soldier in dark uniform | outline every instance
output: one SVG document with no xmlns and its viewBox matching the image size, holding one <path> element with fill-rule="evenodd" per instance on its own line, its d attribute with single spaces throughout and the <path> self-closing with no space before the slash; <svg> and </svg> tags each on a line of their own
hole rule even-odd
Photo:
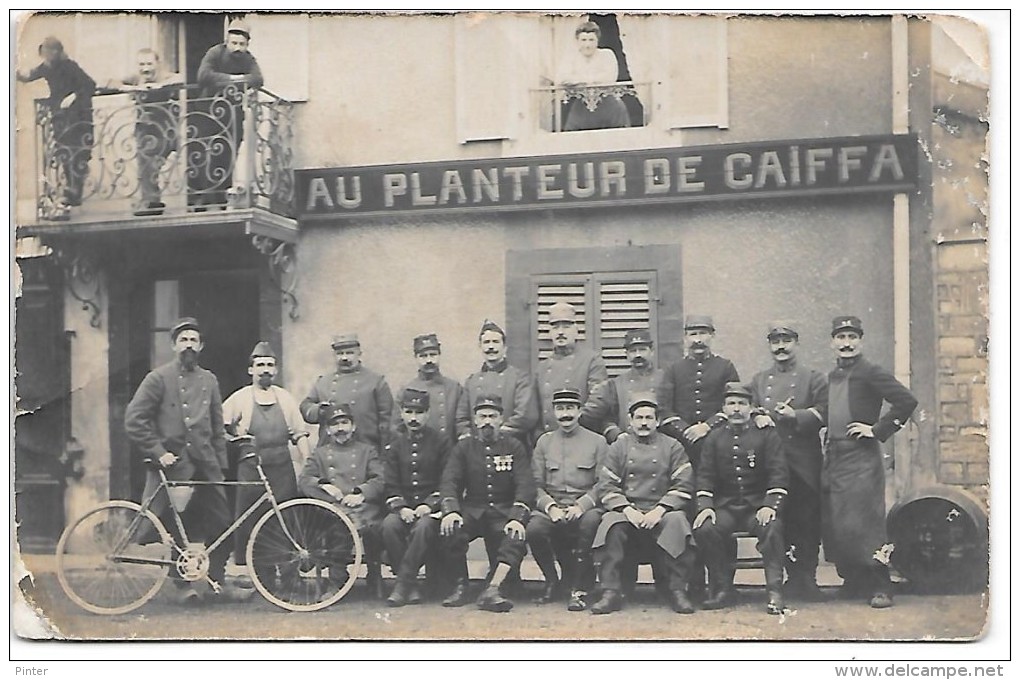
<svg viewBox="0 0 1020 680">
<path fill-rule="evenodd" d="M 774 428 L 756 428 L 750 423 L 752 394 L 749 389 L 739 383 L 730 383 L 725 390 L 723 412 L 729 418 L 726 425 L 713 431 L 705 440 L 697 476 L 697 500 L 699 512 L 693 524 L 695 536 L 709 568 L 711 595 L 703 604 L 705 609 L 721 609 L 735 601 L 733 582 L 736 551 L 735 530 L 745 530 L 755 535 L 763 558 L 768 597 L 767 612 L 780 615 L 784 609 L 783 595 L 784 545 L 781 520 L 778 515 L 781 503 L 787 495 L 788 472 L 781 438 Z"/>
<path fill-rule="evenodd" d="M 453 442 L 457 437 L 457 409 L 463 389 L 457 381 L 443 375 L 440 370 L 441 346 L 435 333 L 415 337 L 413 341 L 414 354 L 419 366 L 418 375 L 404 387 L 428 392 L 430 405 L 427 415 L 428 419 L 426 424 Z M 394 411 L 391 430 L 396 432 L 404 427 L 400 411 Z"/>
<path fill-rule="evenodd" d="M 514 437 L 526 447 L 530 447 L 529 437 L 538 420 L 538 412 L 529 373 L 509 364 L 507 360 L 506 335 L 503 329 L 493 321 L 485 320 L 479 334 L 479 343 L 484 359 L 481 369 L 467 378 L 457 408 L 457 438 L 465 438 L 471 435 L 474 408 L 481 395 L 499 395 L 505 410 L 505 416 L 500 427 L 503 433 Z"/>
<path fill-rule="evenodd" d="M 553 354 L 539 361 L 536 378 L 536 397 L 541 416 L 536 437 L 545 432 L 554 431 L 558 426 L 553 409 L 552 398 L 554 391 L 563 388 L 575 389 L 580 393 L 582 401 L 586 402 L 594 389 L 609 378 L 602 356 L 577 342 L 576 311 L 570 303 L 558 302 L 551 306 L 549 313 L 550 332 L 553 340 Z"/>
<path fill-rule="evenodd" d="M 829 374 L 826 456 L 822 476 L 822 515 L 823 541 L 826 557 L 836 565 L 848 597 L 869 597 L 873 608 L 885 608 L 893 605 L 888 568 L 888 562 L 892 547 L 886 540 L 885 477 L 881 443 L 905 425 L 918 404 L 915 396 L 887 370 L 870 362 L 861 355 L 863 327 L 859 317 L 844 315 L 833 320 L 831 345 L 836 355 L 836 366 Z M 884 417 L 881 411 L 884 401 L 891 405 Z"/>
<path fill-rule="evenodd" d="M 197 319 L 185 317 L 175 322 L 169 332 L 176 359 L 152 370 L 145 377 L 125 410 L 125 430 L 134 447 L 148 459 L 162 467 L 168 479 L 174 481 L 194 480 L 222 483 L 227 462 L 222 400 L 216 376 L 196 363 L 203 346 Z M 183 496 L 190 494 L 190 499 L 175 501 L 189 537 L 211 543 L 232 523 L 224 486 L 202 485 L 184 491 Z M 231 548 L 230 542 L 224 541 L 209 556 L 209 578 L 219 586 L 219 597 L 225 600 L 244 600 L 252 591 L 242 592 L 225 583 L 225 567 Z M 176 522 L 164 513 L 169 510 L 167 494 L 163 493 L 155 499 L 150 507 L 171 531 L 176 532 Z M 199 600 L 199 593 L 189 584 L 175 580 L 184 601 Z M 158 475 L 150 470 L 147 474 L 143 499 L 155 493 L 159 483 Z"/>
<path fill-rule="evenodd" d="M 333 336 L 332 345 L 337 367 L 334 373 L 319 377 L 299 407 L 307 423 L 320 423 L 321 415 L 333 405 L 344 403 L 350 407 L 357 427 L 358 437 L 380 448 L 389 442 L 393 403 L 392 393 L 384 377 L 363 366 L 361 346 L 356 333 Z M 318 441 L 321 445 L 328 439 L 325 429 L 320 427 Z"/>
<path fill-rule="evenodd" d="M 384 449 L 383 458 L 386 487 L 386 505 L 390 512 L 382 523 L 382 538 L 392 567 L 397 576 L 397 583 L 386 602 L 393 607 L 421 603 L 422 597 L 417 586 L 417 574 L 438 544 L 441 506 L 439 484 L 451 447 L 448 438 L 429 425 L 430 397 L 428 392 L 407 388 L 401 394 L 400 407 L 403 429 Z"/>
<path fill-rule="evenodd" d="M 655 367 L 652 334 L 646 329 L 629 330 L 625 335 L 624 346 L 632 367 L 620 375 L 602 383 L 593 390 L 582 410 L 580 421 L 584 427 L 604 435 L 608 443 L 613 443 L 620 434 L 629 427 L 629 415 L 626 408 L 636 393 L 657 393 L 664 377 L 664 370 Z"/>
<path fill-rule="evenodd" d="M 381 523 L 385 514 L 383 508 L 384 480 L 382 463 L 375 446 L 355 438 L 356 426 L 353 409 L 346 403 L 329 406 L 323 419 L 328 437 L 326 442 L 316 447 L 306 461 L 298 480 L 299 489 L 303 495 L 339 505 L 352 521 L 363 539 L 368 570 L 367 577 L 370 592 L 380 599 L 383 595 L 379 556 L 382 549 L 380 537 Z"/>
<path fill-rule="evenodd" d="M 504 435 L 500 430 L 503 409 L 500 397 L 493 395 L 481 395 L 474 406 L 474 434 L 455 445 L 443 474 L 441 487 L 443 517 L 440 530 L 451 562 L 458 571 L 454 592 L 443 602 L 443 606 L 461 606 L 467 603 L 467 574 L 465 557 L 470 541 L 478 537 L 484 537 L 490 557 L 495 556 L 486 587 L 476 601 L 479 609 L 504 613 L 512 608 L 514 603 L 500 593 L 500 586 L 512 570 L 517 570 L 527 551 L 526 528 L 535 498 L 535 482 L 523 446 L 514 438 Z"/>
<path fill-rule="evenodd" d="M 796 354 L 800 336 L 790 322 L 776 321 L 768 324 L 767 339 L 774 360 L 771 367 L 754 375 L 749 385 L 752 396 L 752 408 L 768 415 L 775 424 L 783 444 L 789 471 L 788 497 L 782 507 L 783 532 L 787 545 L 787 581 L 784 595 L 815 601 L 825 598 L 815 582 L 821 534 L 821 480 L 822 452 L 818 432 L 825 422 L 828 405 L 827 380 L 824 374 L 799 364 Z"/>
<path fill-rule="evenodd" d="M 598 506 L 595 488 L 598 472 L 606 457 L 607 445 L 603 437 L 580 427 L 578 421 L 581 410 L 580 394 L 572 388 L 554 392 L 553 404 L 560 428 L 540 436 L 533 453 L 532 466 L 537 488 L 537 507 L 528 525 L 528 541 L 534 557 L 546 580 L 544 592 L 537 602 L 543 604 L 552 601 L 558 594 L 558 579 L 555 563 L 558 558 L 565 581 L 570 588 L 570 599 L 567 610 L 582 611 L 588 607 L 587 597 L 596 584 L 591 546 L 603 512 Z"/>
<path fill-rule="evenodd" d="M 598 495 L 605 512 L 593 543 L 600 566 L 600 580 L 603 590 L 601 599 L 591 607 L 592 614 L 604 614 L 619 610 L 623 607 L 624 565 L 638 555 L 650 552 L 656 577 L 669 592 L 671 608 L 677 613 L 688 614 L 694 611 L 685 591 L 693 560 L 692 533 L 684 508 L 692 498 L 693 472 L 683 447 L 679 442 L 658 432 L 658 406 L 653 395 L 637 396 L 630 406 L 631 428 L 614 442 L 599 473 Z"/>
</svg>

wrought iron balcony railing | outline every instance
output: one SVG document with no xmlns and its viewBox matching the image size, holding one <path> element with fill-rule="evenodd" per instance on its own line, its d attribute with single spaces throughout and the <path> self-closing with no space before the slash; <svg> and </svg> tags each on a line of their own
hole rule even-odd
<svg viewBox="0 0 1020 680">
<path fill-rule="evenodd" d="M 279 215 L 293 216 L 293 104 L 264 89 L 246 89 L 241 83 L 229 86 L 212 96 L 201 96 L 197 86 L 169 86 L 161 88 L 98 92 L 88 113 L 53 109 L 44 101 L 36 101 L 37 216 L 42 220 L 98 220 L 227 209 L 262 208 Z"/>
<path fill-rule="evenodd" d="M 652 107 L 650 82 L 619 81 L 614 83 L 573 85 L 549 85 L 531 90 L 541 129 L 552 132 L 560 132 L 646 126 L 649 122 Z"/>
</svg>

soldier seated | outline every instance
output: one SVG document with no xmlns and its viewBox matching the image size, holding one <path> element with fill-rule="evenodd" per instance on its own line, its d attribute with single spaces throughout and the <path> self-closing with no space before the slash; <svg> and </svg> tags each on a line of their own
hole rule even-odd
<svg viewBox="0 0 1020 680">
<path fill-rule="evenodd" d="M 751 391 L 739 383 L 731 382 L 726 387 L 723 409 L 728 421 L 724 427 L 714 430 L 704 441 L 697 476 L 697 499 L 699 512 L 693 524 L 696 539 L 705 557 L 708 568 L 711 593 L 703 605 L 705 609 L 719 609 L 731 605 L 735 599 L 733 584 L 736 551 L 735 530 L 745 530 L 758 537 L 758 549 L 763 557 L 768 597 L 767 612 L 780 615 L 784 608 L 782 591 L 785 553 L 781 521 L 777 515 L 781 502 L 787 494 L 788 473 L 782 443 L 776 429 L 751 427 Z"/>
</svg>

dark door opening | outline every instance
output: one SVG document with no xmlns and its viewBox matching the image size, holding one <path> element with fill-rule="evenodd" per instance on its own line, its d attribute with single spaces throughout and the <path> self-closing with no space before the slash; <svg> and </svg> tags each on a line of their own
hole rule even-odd
<svg viewBox="0 0 1020 680">
<path fill-rule="evenodd" d="M 185 53 L 185 75 L 187 83 L 197 83 L 197 73 L 202 58 L 210 47 L 223 42 L 225 16 L 221 14 L 203 13 L 181 13 L 181 24 L 183 29 Z"/>
</svg>

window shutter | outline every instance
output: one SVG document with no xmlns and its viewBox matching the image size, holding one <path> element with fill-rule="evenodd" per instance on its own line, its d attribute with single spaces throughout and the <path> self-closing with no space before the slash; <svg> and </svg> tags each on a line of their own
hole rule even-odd
<svg viewBox="0 0 1020 680">
<path fill-rule="evenodd" d="M 728 54 L 726 18 L 721 16 L 672 16 L 667 19 L 669 32 L 668 70 L 668 124 L 670 128 L 697 127 L 728 127 Z"/>
<path fill-rule="evenodd" d="M 594 282 L 597 287 L 598 323 L 596 347 L 600 349 L 610 377 L 615 377 L 630 367 L 623 344 L 627 331 L 637 329 L 650 329 L 653 341 L 657 341 L 655 278 L 655 272 L 630 273 L 597 274 Z"/>
<path fill-rule="evenodd" d="M 590 276 L 582 274 L 576 275 L 554 275 L 535 277 L 535 293 L 533 309 L 533 348 L 533 361 L 536 366 L 538 360 L 548 357 L 552 352 L 552 343 L 549 320 L 549 311 L 552 305 L 558 302 L 566 302 L 574 306 L 577 312 L 578 340 L 585 341 L 590 337 L 589 326 L 591 321 L 590 284 Z"/>
</svg>

